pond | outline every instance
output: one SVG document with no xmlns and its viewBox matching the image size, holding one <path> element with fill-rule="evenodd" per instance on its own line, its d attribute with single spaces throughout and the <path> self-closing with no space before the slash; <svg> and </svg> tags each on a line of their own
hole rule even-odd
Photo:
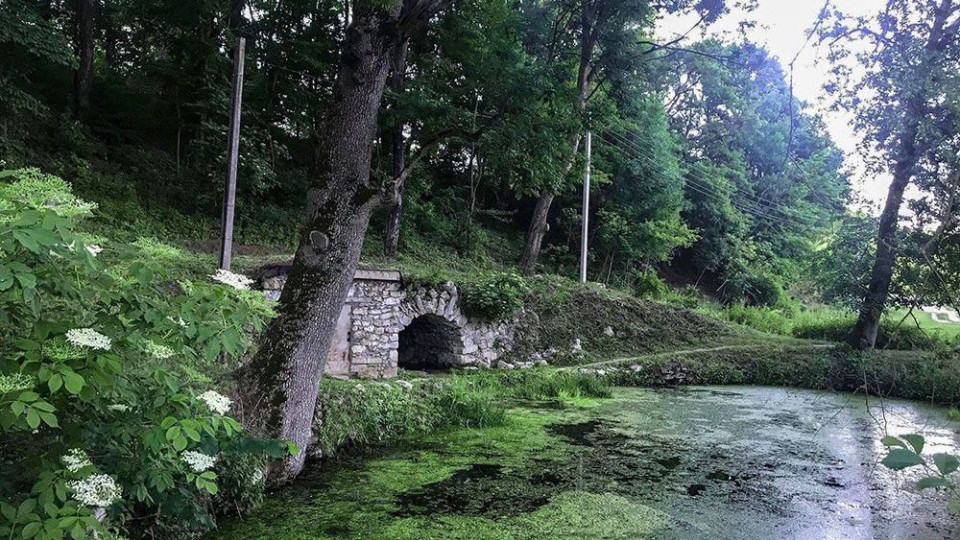
<svg viewBox="0 0 960 540">
<path fill-rule="evenodd" d="M 512 410 L 506 426 L 475 430 L 461 429 L 420 438 L 401 448 L 352 459 L 321 471 L 316 466 L 290 487 L 273 494 L 259 511 L 220 530 L 219 538 L 506 539 L 769 538 L 911 538 L 934 539 L 960 538 L 960 519 L 947 513 L 944 494 L 913 491 L 914 474 L 891 472 L 878 463 L 886 453 L 878 441 L 885 434 L 922 433 L 929 452 L 960 450 L 960 424 L 948 420 L 943 410 L 905 401 L 867 399 L 861 395 L 756 387 L 691 387 L 672 390 L 619 389 L 611 400 L 577 402 L 564 407 L 533 405 Z"/>
</svg>

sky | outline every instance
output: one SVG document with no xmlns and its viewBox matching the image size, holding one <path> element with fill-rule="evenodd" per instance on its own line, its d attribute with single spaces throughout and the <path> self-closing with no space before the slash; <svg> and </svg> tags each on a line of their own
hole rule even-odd
<svg viewBox="0 0 960 540">
<path fill-rule="evenodd" d="M 829 135 L 845 154 L 845 164 L 850 171 L 853 188 L 863 201 L 855 206 L 876 215 L 885 199 L 889 176 L 869 176 L 865 174 L 856 146 L 860 138 L 853 129 L 850 115 L 828 109 L 828 97 L 822 86 L 829 81 L 830 66 L 826 58 L 826 50 L 818 48 L 815 36 L 804 48 L 804 43 L 824 4 L 824 0 L 759 0 L 757 8 L 749 13 L 734 9 L 706 29 L 706 37 L 733 40 L 739 39 L 738 25 L 745 20 L 757 21 L 756 27 L 746 30 L 747 39 L 764 46 L 786 67 L 796 54 L 803 49 L 794 66 L 794 92 L 797 98 L 808 103 L 823 116 Z M 697 22 L 698 16 L 692 13 L 665 16 L 657 25 L 657 39 L 669 40 L 685 33 Z M 876 13 L 884 3 L 877 0 L 831 0 L 831 7 L 849 15 L 868 15 Z M 703 38 L 704 34 L 699 29 L 689 34 L 684 43 L 688 44 Z"/>
</svg>

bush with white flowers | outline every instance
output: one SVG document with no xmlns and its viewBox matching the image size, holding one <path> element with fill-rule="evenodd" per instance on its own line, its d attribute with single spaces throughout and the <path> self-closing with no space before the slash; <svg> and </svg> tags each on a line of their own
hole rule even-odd
<svg viewBox="0 0 960 540">
<path fill-rule="evenodd" d="M 0 497 L 0 538 L 34 538 L 149 536 L 173 526 L 197 536 L 213 524 L 211 499 L 220 495 L 218 473 L 229 479 L 235 476 L 229 466 L 238 454 L 250 453 L 257 460 L 291 451 L 287 444 L 253 438 L 229 415 L 232 400 L 192 373 L 222 373 L 241 360 L 253 344 L 248 328 L 259 329 L 272 314 L 269 304 L 239 275 L 219 275 L 218 282 L 204 278 L 172 288 L 164 267 L 133 247 L 97 239 L 98 246 L 84 242 L 89 237 L 77 231 L 78 223 L 97 207 L 73 196 L 66 182 L 34 170 L 0 171 L 0 447 L 12 450 L 0 471 L 0 485 L 18 490 Z"/>
</svg>

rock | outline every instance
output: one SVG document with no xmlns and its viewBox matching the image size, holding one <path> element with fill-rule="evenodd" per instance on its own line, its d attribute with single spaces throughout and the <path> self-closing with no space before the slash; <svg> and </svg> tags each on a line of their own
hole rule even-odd
<svg viewBox="0 0 960 540">
<path fill-rule="evenodd" d="M 576 338 L 573 343 L 572 348 L 572 352 L 579 352 L 582 350 L 582 346 L 580 338 Z"/>
<path fill-rule="evenodd" d="M 615 336 L 615 332 L 611 326 L 608 326 L 604 328 L 603 332 L 606 336 L 610 337 L 614 337 Z"/>
<path fill-rule="evenodd" d="M 514 369 L 515 366 L 513 364 L 506 362 L 499 362 L 497 365 L 498 368 L 503 369 Z"/>
<path fill-rule="evenodd" d="M 406 390 L 409 390 L 413 388 L 413 383 L 410 382 L 405 380 L 397 380 L 396 383 L 397 385 Z"/>
</svg>

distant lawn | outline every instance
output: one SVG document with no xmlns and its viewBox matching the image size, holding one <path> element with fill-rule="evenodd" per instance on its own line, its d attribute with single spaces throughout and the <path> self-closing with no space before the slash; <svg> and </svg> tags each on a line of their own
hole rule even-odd
<svg viewBox="0 0 960 540">
<path fill-rule="evenodd" d="M 960 323 L 944 323 L 935 321 L 930 313 L 914 310 L 914 315 L 921 328 L 927 332 L 934 333 L 938 333 L 943 336 L 951 339 L 960 336 Z M 909 311 L 905 309 L 900 309 L 888 314 L 887 317 L 895 323 L 899 322 Z M 911 324 L 915 324 L 911 318 L 904 321 L 904 325 Z"/>
</svg>

